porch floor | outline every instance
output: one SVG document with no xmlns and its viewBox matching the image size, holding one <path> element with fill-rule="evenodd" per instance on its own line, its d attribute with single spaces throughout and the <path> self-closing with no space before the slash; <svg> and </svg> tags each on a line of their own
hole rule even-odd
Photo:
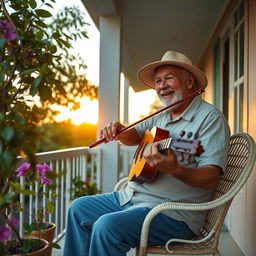
<svg viewBox="0 0 256 256">
<path fill-rule="evenodd" d="M 225 231 L 223 231 L 220 236 L 219 247 L 220 256 L 244 256 L 244 255 L 239 248 L 231 236 L 229 232 Z M 59 245 L 60 245 L 62 249 L 58 250 L 59 249 L 53 249 L 52 252 L 52 256 L 62 256 L 63 248 L 64 238 L 59 241 Z M 134 250 L 130 250 L 127 254 L 127 256 L 133 256 L 135 255 Z M 149 256 L 151 255 L 154 256 L 151 253 Z"/>
</svg>

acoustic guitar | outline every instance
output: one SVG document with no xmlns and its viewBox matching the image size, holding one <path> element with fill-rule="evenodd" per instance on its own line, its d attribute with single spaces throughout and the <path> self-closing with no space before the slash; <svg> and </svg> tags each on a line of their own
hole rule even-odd
<svg viewBox="0 0 256 256">
<path fill-rule="evenodd" d="M 148 182 L 152 182 L 156 176 L 157 170 L 153 168 L 148 164 L 143 156 L 143 153 L 148 145 L 155 142 L 159 142 L 159 152 L 164 153 L 165 150 L 169 148 L 177 152 L 180 152 L 181 159 L 184 159 L 183 155 L 186 154 L 190 155 L 199 156 L 203 151 L 200 140 L 197 139 L 197 136 L 194 136 L 194 139 L 190 139 L 193 135 L 191 131 L 187 135 L 188 139 L 184 139 L 185 131 L 181 131 L 179 138 L 175 138 L 169 137 L 169 132 L 157 127 L 153 127 L 150 131 L 146 130 L 142 139 L 135 153 L 132 164 L 129 174 L 128 179 L 130 181 L 134 181 L 139 183 Z"/>
</svg>

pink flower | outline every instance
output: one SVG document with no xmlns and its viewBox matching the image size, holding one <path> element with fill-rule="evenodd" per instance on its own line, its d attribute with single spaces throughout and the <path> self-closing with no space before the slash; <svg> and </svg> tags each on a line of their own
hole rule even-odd
<svg viewBox="0 0 256 256">
<path fill-rule="evenodd" d="M 37 163 L 36 168 L 39 174 L 44 175 L 46 171 L 50 171 L 51 169 L 51 167 L 49 165 L 45 164 L 38 164 Z"/>
<path fill-rule="evenodd" d="M 16 174 L 17 177 L 24 176 L 26 171 L 29 169 L 31 165 L 28 163 L 24 163 L 20 165 L 21 166 L 17 168 L 15 172 L 18 172 L 17 176 Z"/>
<path fill-rule="evenodd" d="M 44 176 L 40 176 L 41 182 L 41 184 L 52 184 L 52 180 L 48 179 Z"/>
<path fill-rule="evenodd" d="M 11 234 L 11 232 L 9 228 L 5 227 L 0 227 L 0 241 L 3 241 L 8 240 Z"/>
<path fill-rule="evenodd" d="M 7 223 L 10 225 L 15 226 L 13 227 L 18 227 L 19 225 L 19 220 L 17 219 L 13 216 L 11 216 L 11 217 L 8 221 Z"/>
</svg>

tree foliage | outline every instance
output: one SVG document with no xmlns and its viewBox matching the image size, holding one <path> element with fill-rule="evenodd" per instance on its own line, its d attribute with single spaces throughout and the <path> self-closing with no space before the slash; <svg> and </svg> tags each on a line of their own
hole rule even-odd
<svg viewBox="0 0 256 256">
<path fill-rule="evenodd" d="M 67 104 L 71 102 L 77 107 L 76 99 L 85 95 L 92 97 L 97 97 L 97 87 L 90 85 L 84 76 L 77 71 L 86 67 L 83 60 L 69 53 L 73 42 L 78 38 L 88 38 L 85 29 L 86 23 L 81 12 L 77 7 L 65 8 L 59 16 L 53 18 L 50 9 L 54 8 L 55 0 L 0 0 L 1 7 L 0 11 L 0 209 L 0 215 L 4 216 L 7 224 L 8 220 L 5 214 L 11 212 L 11 207 L 19 194 L 24 192 L 11 189 L 16 180 L 15 167 L 17 163 L 17 156 L 21 155 L 29 161 L 34 171 L 36 163 L 34 153 L 38 151 L 38 146 L 41 139 L 39 125 L 49 114 L 50 104 Z M 1 250 L 2 252 L 2 243 L 0 242 Z"/>
</svg>

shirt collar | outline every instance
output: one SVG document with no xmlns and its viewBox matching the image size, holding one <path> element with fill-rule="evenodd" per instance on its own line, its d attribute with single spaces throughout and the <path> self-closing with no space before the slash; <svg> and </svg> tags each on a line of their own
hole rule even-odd
<svg viewBox="0 0 256 256">
<path fill-rule="evenodd" d="M 173 120 L 170 120 L 170 122 L 178 121 L 178 120 L 182 119 L 186 121 L 192 121 L 193 117 L 201 102 L 201 98 L 200 96 L 196 96 L 192 101 L 190 104 L 182 114 L 177 117 Z M 170 114 L 169 117 L 170 119 Z"/>
</svg>

